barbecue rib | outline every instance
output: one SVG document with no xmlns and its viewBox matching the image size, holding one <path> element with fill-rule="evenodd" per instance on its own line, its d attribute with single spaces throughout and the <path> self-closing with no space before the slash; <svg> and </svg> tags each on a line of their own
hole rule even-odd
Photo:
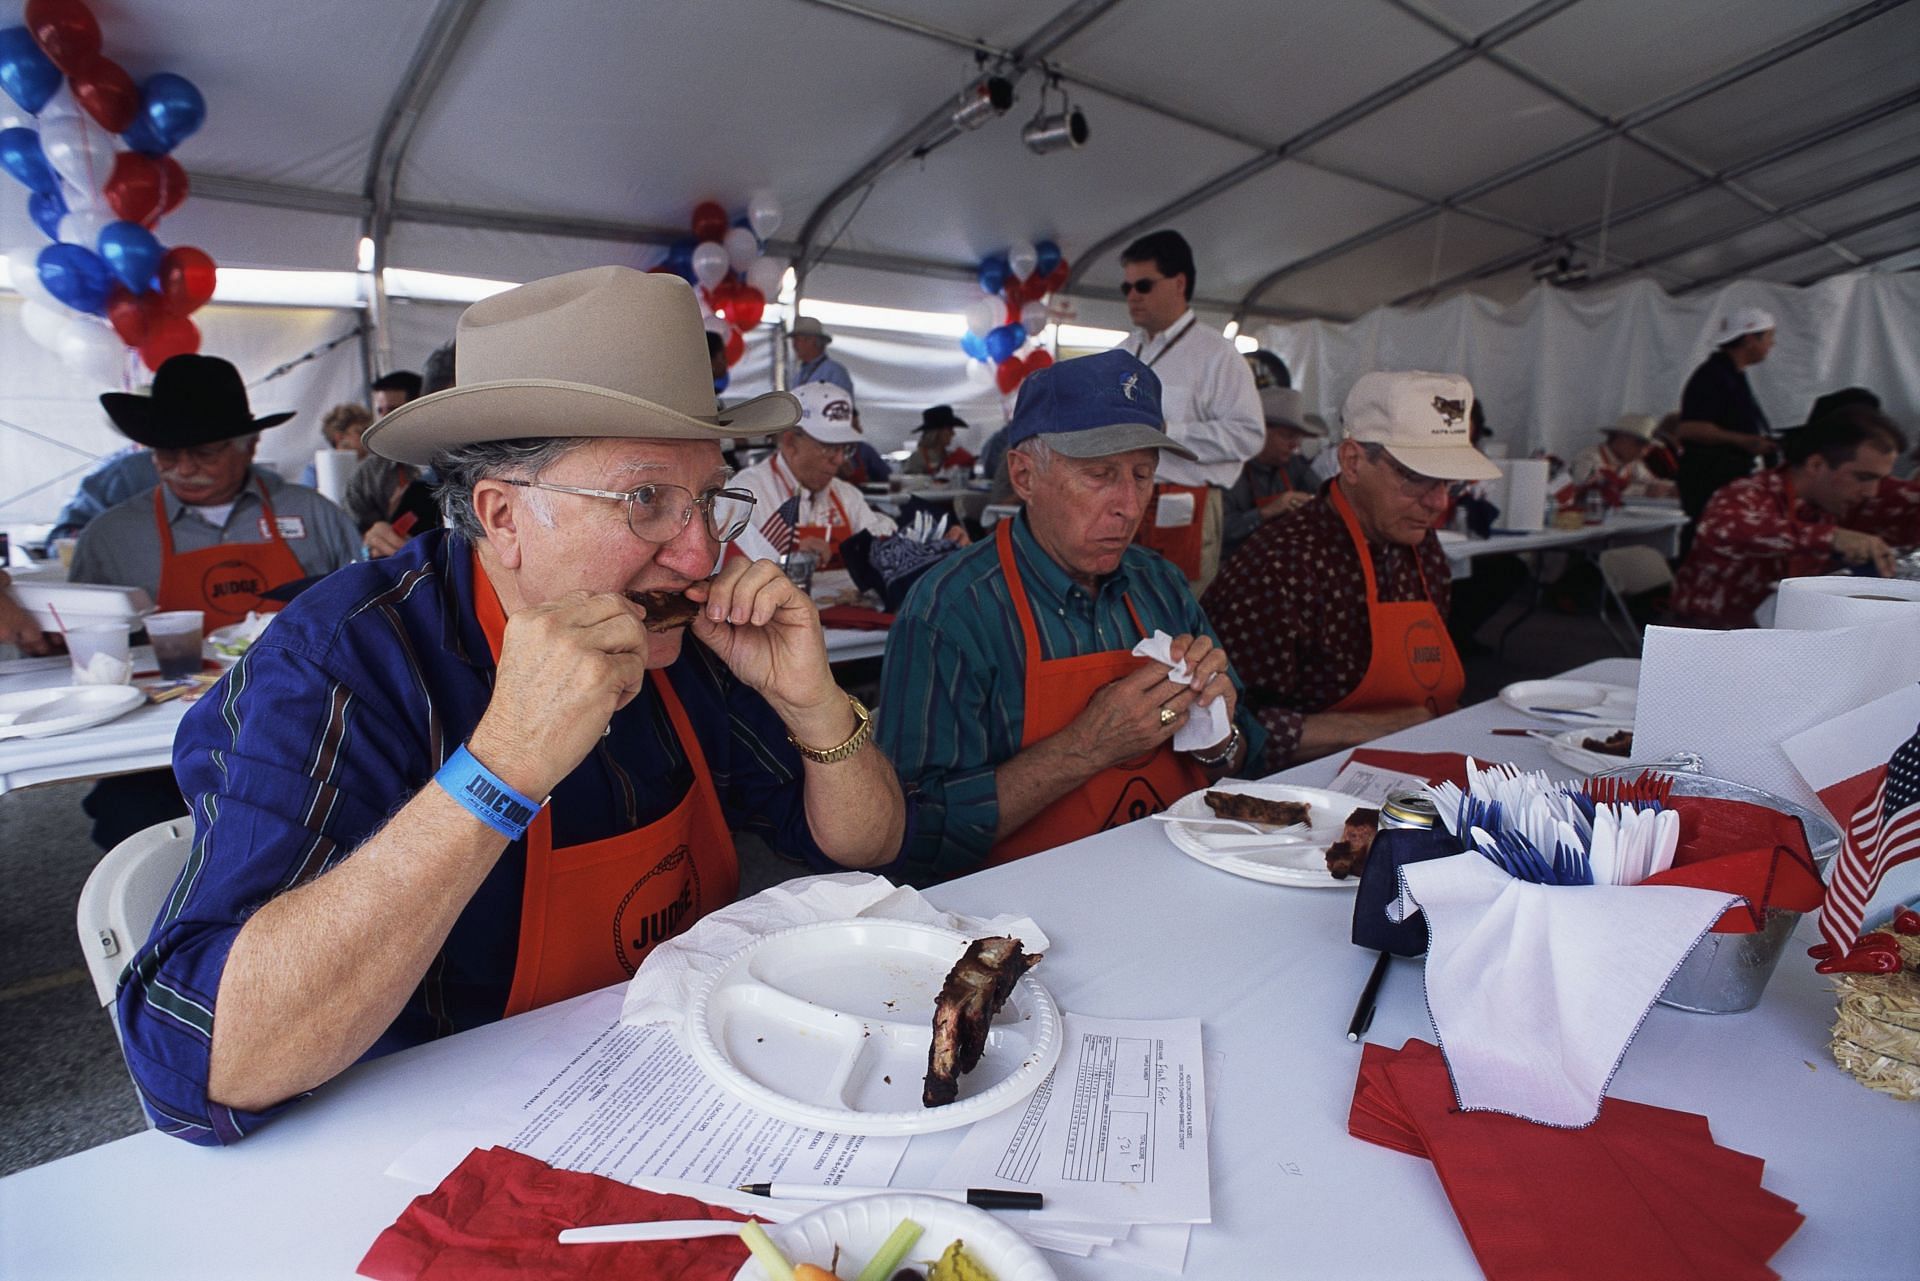
<svg viewBox="0 0 1920 1281">
<path fill-rule="evenodd" d="M 1004 1004 L 1019 978 L 1042 959 L 1041 954 L 1024 954 L 1019 939 L 997 936 L 974 940 L 948 974 L 935 1003 L 927 1073 L 923 1093 L 923 1106 L 936 1107 L 952 1103 L 957 1097 L 958 1077 L 977 1066 L 984 1052 L 992 1019 Z"/>
<path fill-rule="evenodd" d="M 1326 860 L 1329 872 L 1337 880 L 1360 874 L 1364 869 L 1379 823 L 1379 810 L 1362 806 L 1353 810 L 1345 820 L 1341 839 L 1326 851 Z"/>
<path fill-rule="evenodd" d="M 649 632 L 664 632 L 689 625 L 699 612 L 701 606 L 681 592 L 656 590 L 646 592 L 626 591 L 627 598 L 642 607 L 646 613 L 642 624 Z"/>
<path fill-rule="evenodd" d="M 1303 802 L 1269 800 L 1252 795 L 1217 791 L 1207 791 L 1202 798 L 1218 817 L 1278 827 L 1298 825 L 1310 823 L 1310 806 Z"/>
</svg>

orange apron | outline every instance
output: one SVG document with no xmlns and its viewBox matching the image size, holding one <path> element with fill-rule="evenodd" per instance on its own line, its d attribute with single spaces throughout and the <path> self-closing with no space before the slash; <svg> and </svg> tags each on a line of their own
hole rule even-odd
<svg viewBox="0 0 1920 1281">
<path fill-rule="evenodd" d="M 818 538 L 828 543 L 830 555 L 815 569 L 822 570 L 840 567 L 839 546 L 853 533 L 853 525 L 830 481 L 826 492 L 831 505 L 831 522 L 824 524 L 797 524 L 796 538 Z M 782 498 L 791 498 L 798 490 L 797 484 L 789 485 L 777 466 L 772 469 L 773 477 L 783 490 Z"/>
<path fill-rule="evenodd" d="M 1329 488 L 1332 503 L 1348 529 L 1365 580 L 1371 647 L 1369 666 L 1358 687 L 1326 711 L 1353 712 L 1422 705 L 1437 715 L 1456 710 L 1465 685 L 1464 669 L 1424 579 L 1416 550 L 1415 565 L 1425 594 L 1421 600 L 1406 602 L 1381 602 L 1371 555 L 1356 519 L 1336 479 Z"/>
<path fill-rule="evenodd" d="M 1017 830 L 993 845 L 986 864 L 998 865 L 1145 817 L 1207 783 L 1205 772 L 1189 758 L 1173 750 L 1170 741 L 1137 758 L 1112 767 L 1052 803 Z M 1067 727 L 1100 688 L 1135 671 L 1147 661 L 1123 649 L 1043 661 L 1037 627 L 1013 553 L 1011 521 L 1001 521 L 995 535 L 997 551 L 1021 625 L 1025 648 L 1023 749 Z M 1128 598 L 1126 604 L 1143 638 L 1148 634 Z"/>
<path fill-rule="evenodd" d="M 154 489 L 155 516 L 162 566 L 156 601 L 160 610 L 196 610 L 204 612 L 207 630 L 243 621 L 249 612 L 273 612 L 283 608 L 284 602 L 262 598 L 264 592 L 308 576 L 281 534 L 264 484 L 255 480 L 263 508 L 261 528 L 269 534 L 266 540 L 258 543 L 223 543 L 196 551 L 176 553 L 161 488 Z"/>
<path fill-rule="evenodd" d="M 1162 482 L 1154 485 L 1152 504 L 1135 537 L 1136 542 L 1159 553 L 1192 581 L 1200 577 L 1204 545 L 1204 532 L 1210 486 L 1185 486 Z M 1193 500 L 1192 520 L 1186 525 L 1161 526 L 1158 521 L 1161 497 L 1171 494 L 1189 494 Z M 1147 365 L 1149 369 L 1191 331 L 1197 321 L 1197 316 L 1170 339 Z M 1144 341 L 1133 354 L 1139 360 L 1146 345 Z"/>
<path fill-rule="evenodd" d="M 654 671 L 649 678 L 666 708 L 692 770 L 693 782 L 686 795 L 665 817 L 630 832 L 575 846 L 553 847 L 551 806 L 543 806 L 527 832 L 521 921 L 514 974 L 505 1013 L 510 1016 L 630 978 L 651 947 L 735 898 L 739 877 L 735 848 L 700 745 L 665 671 Z M 507 618 L 476 556 L 474 567 L 476 613 L 497 662 Z"/>
</svg>

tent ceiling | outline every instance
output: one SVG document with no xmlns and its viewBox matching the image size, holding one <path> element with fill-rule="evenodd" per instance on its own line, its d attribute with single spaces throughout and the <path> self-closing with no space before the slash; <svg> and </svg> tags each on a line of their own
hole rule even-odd
<svg viewBox="0 0 1920 1281">
<path fill-rule="evenodd" d="M 1655 258 L 1647 271 L 1669 289 L 1740 274 L 1800 282 L 1864 263 L 1906 267 L 1919 241 L 1910 207 L 1920 198 L 1920 5 L 1896 0 L 1398 0 L 1046 0 L 1040 7 L 1003 0 L 726 0 L 708 5 L 607 6 L 580 0 L 442 0 L 404 5 L 345 0 L 305 8 L 243 0 L 93 0 L 112 55 L 137 74 L 176 69 L 201 84 L 212 106 L 208 125 L 181 153 L 197 180 L 194 236 L 221 260 L 246 265 L 348 265 L 353 247 L 314 244 L 373 214 L 368 176 L 421 44 L 452 13 L 470 14 L 403 141 L 387 262 L 448 270 L 471 239 L 470 274 L 506 276 L 578 253 L 507 252 L 507 265 L 486 260 L 487 237 L 422 233 L 427 223 L 575 238 L 597 260 L 641 261 L 706 196 L 737 204 L 755 187 L 781 195 L 789 238 L 820 211 L 809 250 L 844 268 L 890 267 L 963 280 L 977 256 L 1017 238 L 1052 235 L 1081 266 L 1076 290 L 1109 291 L 1122 238 L 1166 219 L 1196 242 L 1204 296 L 1230 310 L 1341 315 L 1466 287 L 1503 292 L 1564 243 L 1596 270 Z M 974 71 L 974 50 L 1024 60 L 1015 109 L 973 133 L 939 137 L 942 107 Z M 1034 158 L 1017 141 L 1044 83 L 1035 43 L 1087 113 L 1093 137 L 1081 151 Z M 218 215 L 232 200 L 265 207 L 225 230 Z M 868 192 L 863 170 L 897 152 Z M 1606 267 L 1596 263 L 1605 218 Z"/>
</svg>

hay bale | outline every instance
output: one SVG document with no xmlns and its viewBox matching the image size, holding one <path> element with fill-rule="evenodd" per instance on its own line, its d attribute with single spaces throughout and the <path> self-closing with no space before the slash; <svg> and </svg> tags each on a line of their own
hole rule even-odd
<svg viewBox="0 0 1920 1281">
<path fill-rule="evenodd" d="M 1837 1064 L 1867 1087 L 1906 1101 L 1920 1101 L 1920 937 L 1896 935 L 1904 962 L 1900 971 L 1887 975 L 1846 974 L 1833 976 L 1839 1002 L 1831 1047 Z"/>
</svg>

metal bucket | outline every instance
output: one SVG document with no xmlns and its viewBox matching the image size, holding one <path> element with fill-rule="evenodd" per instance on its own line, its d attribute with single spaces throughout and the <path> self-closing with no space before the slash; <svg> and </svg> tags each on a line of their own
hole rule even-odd
<svg viewBox="0 0 1920 1281">
<path fill-rule="evenodd" d="M 1708 933 L 1679 967 L 1659 998 L 1657 1003 L 1690 1012 L 1720 1014 L 1745 1012 L 1758 1004 L 1802 914 L 1784 909 L 1767 909 L 1762 929 L 1752 933 Z M 1604 772 L 1607 776 L 1632 778 L 1649 769 L 1672 777 L 1674 795 L 1737 800 L 1770 808 L 1799 818 L 1805 830 L 1814 862 L 1823 879 L 1840 843 L 1841 833 L 1826 815 L 1758 789 L 1698 773 L 1698 758 L 1683 758 L 1651 765 L 1632 765 Z"/>
</svg>

